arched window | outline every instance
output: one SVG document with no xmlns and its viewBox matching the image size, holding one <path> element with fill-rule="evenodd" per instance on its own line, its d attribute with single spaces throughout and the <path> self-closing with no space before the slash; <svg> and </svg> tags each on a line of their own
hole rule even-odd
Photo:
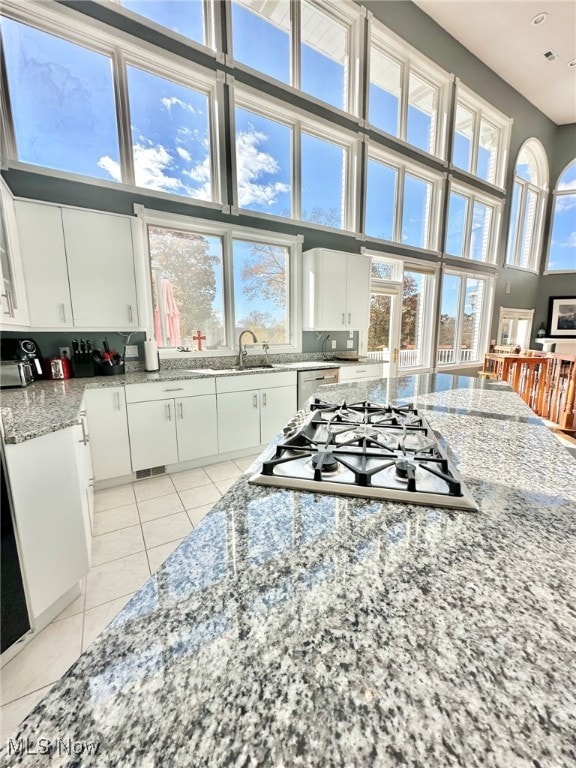
<svg viewBox="0 0 576 768">
<path fill-rule="evenodd" d="M 559 177 L 554 193 L 554 202 L 552 220 L 551 234 L 546 272 L 569 272 L 576 271 L 576 159 L 570 163 Z"/>
<path fill-rule="evenodd" d="M 545 150 L 537 139 L 529 139 L 523 145 L 518 155 L 515 169 L 506 259 L 507 266 L 537 271 L 541 243 L 545 203 L 548 186 L 548 165 Z"/>
</svg>

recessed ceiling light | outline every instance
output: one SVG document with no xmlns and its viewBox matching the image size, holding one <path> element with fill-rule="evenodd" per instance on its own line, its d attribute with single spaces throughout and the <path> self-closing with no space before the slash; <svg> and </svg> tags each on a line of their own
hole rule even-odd
<svg viewBox="0 0 576 768">
<path fill-rule="evenodd" d="M 570 68 L 576 68 L 576 58 L 573 59 L 567 63 L 567 67 Z"/>
<path fill-rule="evenodd" d="M 542 12 L 533 17 L 530 23 L 535 26 L 541 25 L 542 24 L 546 22 L 548 18 L 548 13 L 544 12 Z"/>
</svg>

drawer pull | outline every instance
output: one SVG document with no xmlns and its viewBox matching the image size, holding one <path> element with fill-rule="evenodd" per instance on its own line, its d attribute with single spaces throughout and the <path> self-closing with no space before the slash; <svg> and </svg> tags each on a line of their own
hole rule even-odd
<svg viewBox="0 0 576 768">
<path fill-rule="evenodd" d="M 173 388 L 167 388 L 162 391 L 168 392 L 183 391 L 184 388 L 182 387 L 177 387 Z"/>
</svg>

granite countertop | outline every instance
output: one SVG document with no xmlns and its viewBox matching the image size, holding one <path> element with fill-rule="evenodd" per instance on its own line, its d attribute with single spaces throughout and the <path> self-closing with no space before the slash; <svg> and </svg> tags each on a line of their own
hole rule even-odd
<svg viewBox="0 0 576 768">
<path fill-rule="evenodd" d="M 85 389 L 97 387 L 114 387 L 135 384 L 203 379 L 207 376 L 242 376 L 254 373 L 265 375 L 284 371 L 303 370 L 309 369 L 312 363 L 308 360 L 285 363 L 275 363 L 273 368 L 247 367 L 243 370 L 233 371 L 226 367 L 221 370 L 212 368 L 202 374 L 202 368 L 166 367 L 157 372 L 134 371 L 120 376 L 102 376 L 63 380 L 37 381 L 27 387 L 2 390 L 0 398 L 0 413 L 5 443 L 20 443 L 76 424 Z M 339 367 L 343 361 L 323 361 L 314 361 L 314 367 L 323 368 Z M 221 366 L 230 365 L 230 361 L 221 357 Z M 178 361 L 180 366 L 192 364 L 189 360 Z"/>
<path fill-rule="evenodd" d="M 322 388 L 324 399 L 414 401 L 446 441 L 459 470 L 481 509 L 476 513 L 254 486 L 243 475 L 26 719 L 16 737 L 37 745 L 39 737 L 49 739 L 50 755 L 4 756 L 4 765 L 145 766 L 253 766 L 463 768 L 568 768 L 576 763 L 576 617 L 575 610 L 576 462 L 507 385 L 444 375 L 424 375 Z M 81 744 L 73 759 L 58 749 L 58 739 Z M 81 746 L 88 742 L 99 745 L 95 756 Z"/>
</svg>

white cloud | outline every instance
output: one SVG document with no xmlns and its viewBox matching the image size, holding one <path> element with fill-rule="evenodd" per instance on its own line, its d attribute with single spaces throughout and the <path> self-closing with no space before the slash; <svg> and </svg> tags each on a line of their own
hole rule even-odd
<svg viewBox="0 0 576 768">
<path fill-rule="evenodd" d="M 134 167 L 136 184 L 148 188 L 158 189 L 170 192 L 186 192 L 186 188 L 179 178 L 165 174 L 165 170 L 169 169 L 172 163 L 172 157 L 166 148 L 160 144 L 147 146 L 137 143 L 134 147 Z"/>
<path fill-rule="evenodd" d="M 572 194 L 568 195 L 559 195 L 556 197 L 555 206 L 555 211 L 564 211 L 576 208 L 576 194 Z"/>
<path fill-rule="evenodd" d="M 189 171 L 184 171 L 183 174 L 189 177 L 194 181 L 200 184 L 200 186 L 191 188 L 190 193 L 196 198 L 208 201 L 212 199 L 211 168 L 210 156 L 208 153 L 204 159 Z"/>
<path fill-rule="evenodd" d="M 263 184 L 257 182 L 263 175 L 277 173 L 280 169 L 278 162 L 269 154 L 258 149 L 258 145 L 265 141 L 268 136 L 251 128 L 247 131 L 241 132 L 237 138 L 237 169 L 239 204 L 242 208 L 254 203 L 261 205 L 270 206 L 276 203 L 279 195 L 290 190 L 290 185 L 282 182 L 274 182 Z"/>
<path fill-rule="evenodd" d="M 176 151 L 181 158 L 188 162 L 190 162 L 192 158 L 189 152 L 185 149 L 181 147 L 176 147 Z"/>
<path fill-rule="evenodd" d="M 121 171 L 119 163 L 108 156 L 103 156 L 98 162 L 98 166 L 103 169 L 107 171 L 111 178 L 115 181 L 121 181 Z"/>
<path fill-rule="evenodd" d="M 178 98 L 173 96 L 174 97 L 162 97 L 161 102 L 166 109 L 171 112 L 172 107 L 176 105 L 194 114 L 198 114 L 198 111 L 190 104 Z"/>
<path fill-rule="evenodd" d="M 565 247 L 576 248 L 576 231 L 570 232 L 565 240 L 559 243 L 560 245 Z"/>
</svg>

